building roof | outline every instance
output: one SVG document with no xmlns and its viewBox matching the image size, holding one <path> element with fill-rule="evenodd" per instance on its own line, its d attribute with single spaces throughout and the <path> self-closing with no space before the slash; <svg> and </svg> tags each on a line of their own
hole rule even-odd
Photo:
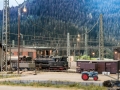
<svg viewBox="0 0 120 90">
<path fill-rule="evenodd" d="M 53 47 L 44 47 L 32 46 L 25 46 L 20 48 L 32 49 L 56 49 Z M 17 47 L 10 47 L 13 49 L 19 48 Z"/>
<path fill-rule="evenodd" d="M 79 61 L 86 62 L 84 61 L 93 62 L 118 62 L 120 60 L 76 60 L 79 62 Z"/>
</svg>

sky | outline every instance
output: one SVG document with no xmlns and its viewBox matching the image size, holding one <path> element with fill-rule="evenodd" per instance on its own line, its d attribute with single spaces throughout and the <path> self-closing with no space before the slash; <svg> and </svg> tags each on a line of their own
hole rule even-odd
<svg viewBox="0 0 120 90">
<path fill-rule="evenodd" d="M 13 0 L 9 0 L 9 4 L 10 8 L 12 6 L 18 6 L 18 3 L 17 5 L 16 1 L 20 4 L 25 0 L 15 0 L 17 1 Z M 0 0 L 0 10 L 4 9 L 3 8 L 3 0 Z"/>
</svg>

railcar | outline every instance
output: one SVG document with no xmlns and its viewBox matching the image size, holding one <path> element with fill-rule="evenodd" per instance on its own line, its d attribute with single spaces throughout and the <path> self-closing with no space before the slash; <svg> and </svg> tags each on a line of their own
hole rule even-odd
<svg viewBox="0 0 120 90">
<path fill-rule="evenodd" d="M 25 69 L 35 68 L 35 65 L 33 61 L 32 63 L 32 58 L 29 56 L 20 56 L 19 64 L 19 68 L 20 70 Z M 11 67 L 13 70 L 17 70 L 18 64 L 18 56 L 11 56 L 9 62 L 10 60 L 11 66 Z"/>
</svg>

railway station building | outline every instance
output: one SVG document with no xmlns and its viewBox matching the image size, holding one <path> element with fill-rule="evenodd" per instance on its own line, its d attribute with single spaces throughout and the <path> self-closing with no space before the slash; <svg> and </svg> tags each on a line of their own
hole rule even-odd
<svg viewBox="0 0 120 90">
<path fill-rule="evenodd" d="M 43 56 L 44 57 L 45 56 L 49 56 L 53 54 L 54 49 L 50 47 L 24 47 L 20 48 L 20 55 L 25 56 L 29 56 L 33 58 L 31 59 L 34 59 L 38 57 Z M 18 56 L 18 47 L 12 47 L 11 50 L 12 56 Z"/>
</svg>

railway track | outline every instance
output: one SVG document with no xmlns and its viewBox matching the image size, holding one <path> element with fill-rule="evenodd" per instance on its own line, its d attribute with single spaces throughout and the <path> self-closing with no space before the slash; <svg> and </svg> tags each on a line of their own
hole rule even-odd
<svg viewBox="0 0 120 90">
<path fill-rule="evenodd" d="M 37 72 L 60 72 L 73 73 L 78 73 L 74 70 L 69 70 L 71 69 L 65 70 L 48 70 L 44 69 L 42 70 L 37 70 Z"/>
</svg>

